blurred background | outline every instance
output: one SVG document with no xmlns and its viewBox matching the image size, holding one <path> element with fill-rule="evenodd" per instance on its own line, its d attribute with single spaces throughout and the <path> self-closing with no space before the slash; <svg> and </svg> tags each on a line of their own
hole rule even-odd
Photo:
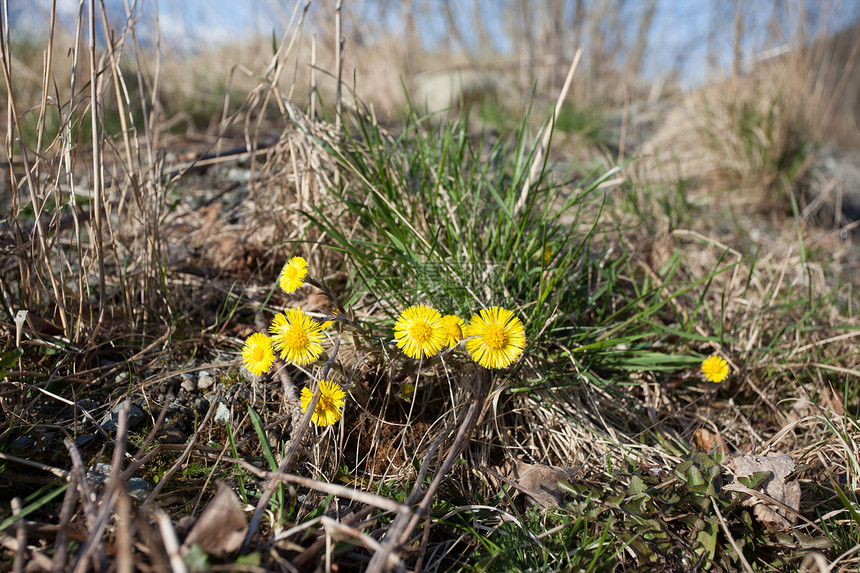
<svg viewBox="0 0 860 573">
<path fill-rule="evenodd" d="M 404 85 L 413 99 L 435 110 L 452 104 L 450 93 L 435 97 L 427 92 L 458 92 L 462 86 L 503 95 L 503 99 L 555 98 L 577 48 L 583 47 L 583 58 L 575 85 L 577 102 L 602 110 L 638 98 L 654 101 L 675 90 L 688 90 L 783 59 L 791 52 L 805 51 L 809 69 L 833 76 L 824 90 L 839 91 L 840 100 L 856 101 L 856 86 L 840 72 L 856 58 L 854 41 L 860 4 L 852 0 L 745 2 L 737 0 L 469 0 L 364 0 L 342 2 L 343 78 L 354 85 L 361 99 L 385 116 L 397 116 L 405 104 Z M 188 112 L 186 128 L 206 128 L 206 116 L 220 119 L 225 93 L 234 90 L 237 96 L 255 85 L 280 42 L 295 41 L 281 81 L 293 83 L 292 96 L 309 93 L 312 43 L 316 42 L 315 64 L 321 71 L 334 72 L 334 0 L 292 3 L 267 0 L 126 2 L 107 0 L 103 3 L 111 29 L 118 34 L 133 21 L 135 40 L 150 57 L 160 56 L 164 106 L 175 113 Z M 36 43 L 49 32 L 52 1 L 7 2 L 12 44 Z M 89 2 L 58 1 L 56 11 L 56 36 L 72 41 L 81 12 L 85 20 Z M 321 72 L 318 87 L 324 96 L 333 90 L 332 79 Z M 97 27 L 103 44 L 104 35 L 100 21 Z M 171 70 L 179 81 L 171 82 Z"/>
</svg>

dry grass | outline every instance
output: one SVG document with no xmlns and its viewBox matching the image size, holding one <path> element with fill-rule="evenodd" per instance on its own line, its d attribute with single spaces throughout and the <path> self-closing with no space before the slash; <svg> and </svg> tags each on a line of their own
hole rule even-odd
<svg viewBox="0 0 860 573">
<path fill-rule="evenodd" d="M 373 129 L 379 150 L 346 139 L 336 124 L 308 114 L 310 27 L 297 6 L 291 25 L 272 57 L 260 44 L 180 60 L 167 51 L 159 61 L 136 44 L 130 30 L 105 51 L 58 33 L 46 46 L 44 65 L 34 50 L 18 61 L 15 46 L 2 45 L 8 112 L 6 151 L 12 162 L 9 214 L 2 229 L 3 373 L 0 406 L 9 421 L 0 441 L 15 445 L 33 429 L 63 434 L 21 454 L 2 452 L 2 473 L 18 492 L 65 495 L 61 505 L 36 511 L 25 521 L 20 499 L 8 506 L 0 539 L 13 566 L 61 570 L 134 566 L 186 570 L 190 552 L 179 517 L 199 514 L 219 478 L 231 485 L 255 511 L 253 526 L 237 536 L 257 560 L 241 566 L 289 570 L 325 562 L 376 571 L 399 567 L 456 569 L 460 553 L 477 551 L 504 522 L 475 517 L 489 505 L 511 523 L 525 523 L 529 515 L 501 489 L 495 471 L 516 458 L 578 471 L 579 484 L 628 498 L 635 468 L 660 479 L 701 449 L 720 455 L 787 453 L 803 468 L 805 536 L 826 525 L 853 540 L 849 502 L 839 506 L 834 492 L 860 490 L 860 426 L 856 423 L 857 320 L 851 307 L 852 285 L 833 286 L 842 272 L 824 237 L 811 254 L 790 220 L 770 229 L 757 211 L 738 215 L 722 210 L 724 185 L 757 190 L 770 209 L 806 167 L 803 144 L 817 118 L 840 107 L 804 82 L 820 57 L 774 62 L 754 75 L 707 88 L 676 108 L 644 149 L 653 158 L 628 165 L 604 188 L 611 217 L 601 222 L 581 266 L 593 273 L 581 285 L 591 298 L 580 308 L 553 308 L 545 326 L 592 330 L 608 349 L 568 343 L 564 328 L 542 332 L 512 373 L 493 375 L 454 354 L 418 369 L 367 328 L 383 325 L 399 298 L 389 293 L 358 292 L 349 255 L 330 248 L 336 241 L 306 215 L 337 220 L 347 241 L 373 240 L 393 252 L 383 232 L 358 233 L 359 219 L 344 204 L 369 206 L 363 193 L 381 183 L 365 180 L 356 165 L 383 151 L 416 179 L 423 165 L 404 140 L 380 127 L 376 114 L 394 116 L 403 102 L 398 78 L 410 61 L 391 38 L 345 48 L 358 71 L 345 77 L 371 99 L 344 97 L 345 132 Z M 280 369 L 271 378 L 241 380 L 236 353 L 248 333 L 265 328 L 265 315 L 292 303 L 324 316 L 336 310 L 339 324 L 326 368 Z M 351 388 L 342 424 L 326 431 L 310 426 L 295 402 L 297 386 L 320 373 L 336 372 Z M 299 249 L 328 290 L 288 297 L 271 287 L 281 262 Z M 166 156 L 179 146 L 175 132 L 185 122 L 181 144 L 193 140 L 203 152 L 223 150 L 227 134 L 244 139 L 243 153 L 212 159 L 209 174 Z M 704 385 L 679 359 L 712 352 L 727 358 L 734 374 L 723 386 Z M 649 562 L 624 539 L 600 563 L 645 568 Z M 434 205 L 416 204 L 402 217 L 430 238 Z M 96 491 L 87 470 L 109 454 L 114 472 Z M 316 66 L 334 69 L 333 42 L 319 33 Z M 113 436 L 90 423 L 121 402 Z M 333 108 L 336 77 L 319 73 L 320 99 Z M 586 185 L 551 174 L 560 196 L 575 197 Z M 128 494 L 134 474 L 158 485 L 135 501 Z M 856 553 L 827 556 L 829 572 L 856 565 Z M 218 389 L 208 396 L 191 373 L 208 370 Z M 142 429 L 131 428 L 130 402 L 147 406 Z M 194 405 L 190 423 L 171 408 L 177 395 Z M 432 175 L 446 194 L 458 183 L 436 165 Z M 408 199 L 413 181 L 396 173 L 394 183 Z M 229 427 L 215 422 L 219 403 L 229 411 Z M 244 180 L 230 179 L 229 167 L 241 161 Z M 18 309 L 30 309 L 26 324 L 14 324 Z M 756 232 L 760 248 L 753 259 L 748 238 Z M 598 515 L 618 501 L 597 498 Z M 235 550 L 218 561 L 237 568 Z M 596 519 L 587 536 L 611 525 Z M 694 180 L 695 194 L 673 187 Z M 226 74 L 210 63 L 230 58 Z M 182 434 L 181 443 L 172 444 L 168 427 Z M 489 161 L 503 161 L 476 144 Z"/>
</svg>

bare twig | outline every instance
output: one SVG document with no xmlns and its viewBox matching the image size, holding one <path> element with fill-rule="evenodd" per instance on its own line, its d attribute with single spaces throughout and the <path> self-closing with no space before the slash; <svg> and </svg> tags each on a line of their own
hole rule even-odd
<svg viewBox="0 0 860 573">
<path fill-rule="evenodd" d="M 540 144 L 535 153 L 528 176 L 521 191 L 521 194 L 514 207 L 513 213 L 515 217 L 525 206 L 533 183 L 542 166 L 557 119 L 571 86 L 582 52 L 582 48 L 578 48 L 570 67 L 565 81 L 558 98 L 550 121 L 543 134 Z"/>
<path fill-rule="evenodd" d="M 159 481 L 141 506 L 142 510 L 147 508 L 153 502 L 160 491 L 169 481 L 171 476 L 184 464 L 192 449 L 198 441 L 201 431 L 206 427 L 220 399 L 221 391 L 219 387 L 214 394 L 210 402 L 210 406 L 200 425 L 187 444 L 182 454 Z"/>
<path fill-rule="evenodd" d="M 27 539 L 26 535 L 26 531 L 23 520 L 19 519 L 16 525 L 16 537 L 17 545 L 13 565 L 13 571 L 16 573 L 23 573 Z M 13 516 L 19 515 L 22 511 L 22 507 L 20 498 L 16 497 L 11 500 L 11 508 Z"/>
<path fill-rule="evenodd" d="M 35 461 L 14 456 L 0 452 L 0 460 L 4 460 L 15 463 L 35 468 L 44 471 L 49 472 L 58 477 L 63 478 L 67 478 L 69 474 L 67 471 Z"/>
<path fill-rule="evenodd" d="M 156 509 L 154 516 L 159 528 L 164 546 L 168 556 L 173 573 L 187 573 L 188 570 L 180 551 L 180 544 L 175 530 L 167 514 L 160 509 Z"/>
<path fill-rule="evenodd" d="M 69 475 L 69 485 L 65 493 L 64 499 L 60 514 L 56 544 L 56 549 L 54 553 L 51 569 L 52 573 L 60 573 L 66 570 L 67 540 L 66 531 L 70 524 L 74 509 L 75 503 L 75 493 L 77 489 L 77 473 L 71 472 Z"/>
<path fill-rule="evenodd" d="M 279 465 L 277 474 L 283 474 L 289 466 L 302 443 L 304 434 L 308 427 L 315 408 L 319 400 L 321 388 L 318 384 L 298 427 L 294 431 L 290 447 Z M 261 518 L 278 485 L 277 480 L 272 480 L 267 486 L 260 499 L 250 522 L 248 531 L 241 547 L 240 553 L 246 552 L 250 544 L 251 539 L 258 529 Z M 321 379 L 325 379 L 335 361 L 339 348 L 340 341 L 336 340 L 330 357 L 323 371 Z"/>
<path fill-rule="evenodd" d="M 370 562 L 367 569 L 368 573 L 379 573 L 385 570 L 392 559 L 391 553 L 409 537 L 421 518 L 427 514 L 436 491 L 459 455 L 461 450 L 476 425 L 478 416 L 482 411 L 481 407 L 481 400 L 472 403 L 459 429 L 453 444 L 441 467 L 437 471 L 418 508 L 415 512 L 401 513 L 390 526 L 381 550 L 376 552 Z M 419 490 L 414 490 L 410 497 L 410 502 L 413 497 Z"/>
<path fill-rule="evenodd" d="M 101 506 L 101 510 L 95 523 L 90 524 L 90 536 L 82 548 L 73 570 L 77 573 L 85 570 L 93 553 L 97 549 L 103 550 L 103 545 L 101 541 L 102 534 L 113 511 L 115 497 L 119 489 L 123 487 L 122 476 L 119 470 L 125 453 L 125 447 L 128 424 L 128 415 L 130 407 L 130 401 L 125 401 L 121 406 L 118 417 L 117 430 L 112 461 L 111 478 L 108 483 Z M 101 559 L 106 560 L 103 554 Z"/>
</svg>

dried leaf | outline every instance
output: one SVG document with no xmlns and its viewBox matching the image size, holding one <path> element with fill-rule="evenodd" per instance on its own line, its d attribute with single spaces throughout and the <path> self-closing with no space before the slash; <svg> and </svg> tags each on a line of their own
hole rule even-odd
<svg viewBox="0 0 860 573">
<path fill-rule="evenodd" d="M 186 550 L 195 543 L 208 554 L 219 557 L 235 552 L 241 546 L 248 528 L 247 519 L 237 496 L 229 486 L 218 481 L 216 494 L 199 517 L 186 538 L 182 548 Z"/>
<path fill-rule="evenodd" d="M 839 391 L 834 388 L 830 385 L 829 385 L 821 389 L 821 406 L 831 411 L 838 416 L 844 415 L 843 399 Z"/>
<path fill-rule="evenodd" d="M 518 486 L 517 488 L 527 496 L 527 504 L 530 508 L 536 503 L 549 507 L 560 508 L 567 492 L 557 485 L 559 481 L 569 481 L 581 473 L 581 469 L 573 467 L 556 467 L 539 464 L 529 464 L 519 460 L 507 462 L 498 469 L 499 473 L 509 479 Z"/>
<path fill-rule="evenodd" d="M 700 451 L 706 452 L 710 452 L 717 449 L 724 458 L 728 457 L 729 451 L 725 441 L 719 433 L 714 434 L 704 428 L 699 428 L 694 431 L 693 437 L 694 442 Z"/>
<path fill-rule="evenodd" d="M 804 392 L 795 402 L 793 406 L 787 415 L 787 422 L 794 423 L 810 414 L 812 404 L 808 396 Z"/>
<path fill-rule="evenodd" d="M 789 455 L 769 456 L 741 455 L 733 458 L 727 464 L 736 479 L 735 483 L 727 485 L 725 489 L 742 492 L 750 494 L 750 498 L 743 501 L 744 505 L 753 507 L 754 516 L 765 525 L 773 525 L 783 529 L 788 529 L 796 523 L 800 502 L 800 484 L 796 481 L 785 482 L 785 478 L 796 468 L 794 462 Z M 758 472 L 769 473 L 770 477 L 761 483 L 761 493 L 780 504 L 763 499 L 755 490 L 751 490 L 737 481 L 737 478 L 749 477 Z"/>
</svg>

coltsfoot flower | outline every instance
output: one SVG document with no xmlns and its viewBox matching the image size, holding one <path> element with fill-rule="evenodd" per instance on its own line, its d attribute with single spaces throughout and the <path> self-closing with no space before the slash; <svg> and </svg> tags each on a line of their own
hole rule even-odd
<svg viewBox="0 0 860 573">
<path fill-rule="evenodd" d="M 245 344 L 242 350 L 242 356 L 244 365 L 251 374 L 258 376 L 270 370 L 275 359 L 270 338 L 264 334 L 260 333 L 254 333 L 246 339 Z"/>
<path fill-rule="evenodd" d="M 319 382 L 320 390 L 320 396 L 314 409 L 311 419 L 313 423 L 319 426 L 327 426 L 335 424 L 340 420 L 346 394 L 337 383 L 324 380 Z M 302 410 L 304 413 L 313 397 L 313 391 L 306 387 L 301 391 L 301 404 Z"/>
<path fill-rule="evenodd" d="M 307 273 L 307 262 L 303 257 L 297 256 L 291 258 L 284 266 L 281 271 L 279 278 L 279 287 L 287 293 L 292 293 L 302 286 Z"/>
<path fill-rule="evenodd" d="M 466 349 L 474 361 L 486 368 L 498 369 L 506 367 L 515 361 L 523 352 L 526 340 L 524 327 L 521 321 L 509 310 L 499 307 L 492 307 L 481 311 L 473 316 L 464 331 Z"/>
<path fill-rule="evenodd" d="M 275 349 L 280 352 L 280 358 L 286 362 L 300 366 L 309 364 L 317 360 L 322 353 L 323 325 L 305 314 L 298 308 L 292 308 L 280 314 L 276 315 L 269 329 Z"/>
<path fill-rule="evenodd" d="M 703 361 L 701 369 L 707 379 L 712 382 L 719 383 L 726 379 L 729 373 L 729 368 L 727 362 L 718 356 L 714 355 Z"/>
<path fill-rule="evenodd" d="M 452 347 L 457 345 L 463 337 L 463 330 L 465 327 L 465 322 L 457 316 L 453 315 L 447 315 L 442 317 L 442 323 L 446 336 L 445 346 Z"/>
<path fill-rule="evenodd" d="M 441 314 L 431 307 L 423 305 L 416 305 L 405 309 L 395 323 L 395 338 L 398 346 L 408 356 L 412 358 L 432 357 L 437 354 L 446 343 L 447 335 L 443 326 Z"/>
</svg>

